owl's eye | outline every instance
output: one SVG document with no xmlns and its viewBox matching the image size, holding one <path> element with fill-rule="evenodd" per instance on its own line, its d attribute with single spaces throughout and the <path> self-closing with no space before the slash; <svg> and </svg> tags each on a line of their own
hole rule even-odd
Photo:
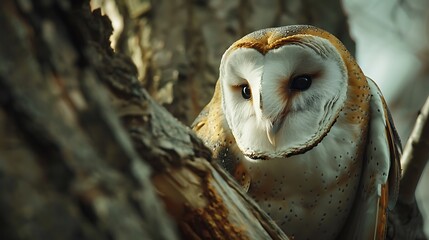
<svg viewBox="0 0 429 240">
<path fill-rule="evenodd" d="M 311 86 L 312 80 L 311 76 L 307 75 L 301 75 L 294 77 L 292 80 L 289 88 L 293 90 L 305 91 L 306 90 Z"/>
<path fill-rule="evenodd" d="M 250 87 L 246 84 L 247 85 L 242 85 L 241 88 L 242 88 L 241 93 L 243 98 L 246 99 L 250 99 L 251 97 L 251 91 Z"/>
</svg>

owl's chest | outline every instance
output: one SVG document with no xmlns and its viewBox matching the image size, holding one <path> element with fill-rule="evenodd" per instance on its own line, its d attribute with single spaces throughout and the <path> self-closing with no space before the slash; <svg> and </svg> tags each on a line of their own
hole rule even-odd
<svg viewBox="0 0 429 240">
<path fill-rule="evenodd" d="M 303 154 L 287 158 L 271 159 L 264 161 L 256 161 L 246 160 L 244 164 L 251 180 L 248 192 L 289 236 L 293 236 L 297 239 L 333 239 L 338 235 L 351 209 L 359 183 L 362 164 L 362 148 L 358 147 L 362 144 L 361 132 L 357 126 L 341 126 L 341 123 L 337 123 L 323 140 L 313 149 Z"/>
</svg>

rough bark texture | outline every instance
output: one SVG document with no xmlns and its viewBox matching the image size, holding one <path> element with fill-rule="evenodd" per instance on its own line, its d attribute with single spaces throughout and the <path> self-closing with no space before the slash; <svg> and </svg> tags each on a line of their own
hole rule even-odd
<svg viewBox="0 0 429 240">
<path fill-rule="evenodd" d="M 111 30 L 110 22 L 97 11 L 91 15 L 88 3 L 83 1 L 21 1 L 5 0 L 0 2 L 0 27 L 5 33 L 0 42 L 0 239 L 196 239 L 201 238 L 226 239 L 287 239 L 256 205 L 220 170 L 210 164 L 210 153 L 192 133 L 152 100 L 137 79 L 137 70 L 128 57 L 113 53 L 108 40 Z"/>
<path fill-rule="evenodd" d="M 108 101 L 106 87 L 99 79 L 107 80 L 99 74 L 106 71 L 96 51 L 98 42 L 106 49 L 109 45 L 106 37 L 110 35 L 108 20 L 99 16 L 95 18 L 90 17 L 89 8 L 83 9 L 77 1 L 74 7 L 66 1 L 51 2 L 1 1 L 0 26 L 7 33 L 0 39 L 0 87 L 1 91 L 0 110 L 1 141 L 0 178 L 1 239 L 137 239 L 146 238 L 174 239 L 175 230 L 158 201 L 149 179 L 149 168 L 139 158 Z M 156 230 L 163 225 L 163 231 Z"/>
<path fill-rule="evenodd" d="M 218 67 L 223 53 L 233 42 L 248 33 L 263 28 L 286 25 L 299 24 L 309 24 L 324 28 L 341 39 L 352 53 L 354 49 L 354 45 L 349 36 L 347 26 L 347 21 L 340 5 L 340 1 L 334 0 L 327 1 L 309 0 L 268 0 L 264 1 L 256 0 L 247 1 L 239 0 L 230 0 L 226 1 L 218 0 L 196 1 L 180 0 L 156 0 L 152 1 L 144 0 L 121 1 L 109 0 L 92 0 L 93 6 L 100 6 L 119 25 L 115 49 L 132 57 L 139 71 L 139 78 L 156 101 L 162 104 L 176 117 L 187 125 L 191 124 L 200 111 L 208 102 L 213 94 L 215 82 L 218 76 Z"/>
</svg>

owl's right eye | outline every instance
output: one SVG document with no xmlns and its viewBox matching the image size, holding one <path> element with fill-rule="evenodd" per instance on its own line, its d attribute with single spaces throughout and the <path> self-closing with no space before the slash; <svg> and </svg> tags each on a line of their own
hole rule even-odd
<svg viewBox="0 0 429 240">
<path fill-rule="evenodd" d="M 307 75 L 301 75 L 294 77 L 292 80 L 289 88 L 292 90 L 306 91 L 304 90 L 306 90 L 311 86 L 312 80 L 311 76 Z"/>
<path fill-rule="evenodd" d="M 245 99 L 250 99 L 251 97 L 251 91 L 250 87 L 246 84 L 245 85 L 241 85 L 241 89 L 242 87 L 241 91 L 242 97 Z"/>
</svg>

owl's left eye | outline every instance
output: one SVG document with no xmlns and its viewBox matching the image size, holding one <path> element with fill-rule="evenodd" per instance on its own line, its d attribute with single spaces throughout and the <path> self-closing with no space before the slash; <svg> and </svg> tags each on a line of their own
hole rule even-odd
<svg viewBox="0 0 429 240">
<path fill-rule="evenodd" d="M 292 80 L 289 88 L 293 90 L 305 91 L 306 90 L 311 86 L 312 80 L 311 76 L 307 75 L 301 75 L 294 77 Z"/>
<path fill-rule="evenodd" d="M 251 91 L 250 87 L 246 84 L 244 85 L 242 85 L 241 88 L 242 88 L 241 93 L 243 98 L 246 99 L 250 99 L 251 97 Z"/>
</svg>

